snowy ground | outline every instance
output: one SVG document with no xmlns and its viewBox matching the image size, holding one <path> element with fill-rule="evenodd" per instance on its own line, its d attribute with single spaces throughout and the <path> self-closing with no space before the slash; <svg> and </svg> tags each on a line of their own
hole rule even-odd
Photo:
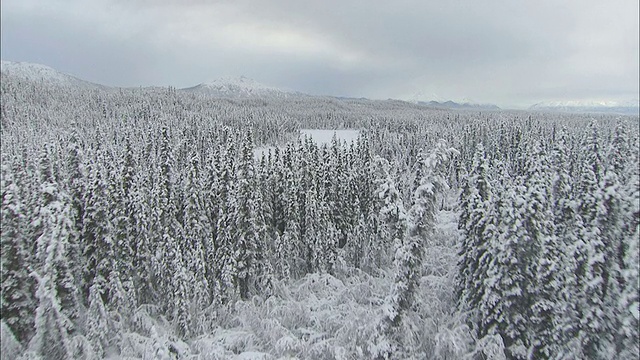
<svg viewBox="0 0 640 360">
<path fill-rule="evenodd" d="M 248 301 L 240 301 L 218 320 L 219 327 L 207 335 L 183 342 L 172 336 L 167 325 L 156 319 L 141 321 L 148 324 L 129 340 L 132 346 L 123 355 L 138 358 L 150 355 L 154 358 L 169 359 L 172 352 L 180 357 L 205 360 L 224 359 L 244 360 L 255 359 L 343 359 L 366 358 L 374 343 L 376 327 L 382 317 L 382 308 L 393 282 L 393 272 L 389 269 L 382 269 L 374 276 L 356 269 L 339 266 L 335 275 L 314 273 L 289 283 L 277 282 L 272 295 L 266 298 L 256 296 Z M 454 244 L 457 236 L 457 213 L 450 211 L 440 211 L 434 235 L 426 250 L 423 276 L 418 294 L 417 309 L 407 315 L 415 329 L 420 329 L 415 347 L 423 353 L 437 353 L 462 356 L 467 350 L 466 346 L 468 339 L 466 328 L 450 316 L 453 303 L 450 282 L 455 273 L 456 251 Z"/>
<path fill-rule="evenodd" d="M 360 131 L 353 129 L 330 130 L 322 129 L 300 129 L 300 138 L 303 139 L 309 136 L 317 145 L 330 144 L 334 135 L 339 141 L 349 143 L 354 141 L 358 138 Z M 254 149 L 254 157 L 258 159 L 267 154 L 275 149 L 275 146 L 261 146 Z"/>
<path fill-rule="evenodd" d="M 330 144 L 333 137 L 335 133 L 335 135 L 339 141 L 349 143 L 354 141 L 358 138 L 359 134 L 359 130 L 349 129 L 335 130 L 313 129 L 300 129 L 301 138 L 307 137 L 311 137 L 311 139 L 319 145 L 326 144 Z"/>
</svg>

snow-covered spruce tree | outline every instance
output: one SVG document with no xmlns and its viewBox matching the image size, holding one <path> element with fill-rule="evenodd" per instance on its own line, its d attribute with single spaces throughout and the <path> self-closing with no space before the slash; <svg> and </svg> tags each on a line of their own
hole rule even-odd
<svg viewBox="0 0 640 360">
<path fill-rule="evenodd" d="M 388 243 L 392 244 L 403 239 L 407 230 L 408 220 L 405 208 L 402 200 L 402 196 L 397 187 L 394 177 L 394 173 L 389 162 L 385 159 L 377 156 L 374 160 L 376 168 L 376 179 L 378 199 L 381 203 L 380 214 L 382 221 L 389 229 L 389 234 L 390 238 Z"/>
<path fill-rule="evenodd" d="M 528 230 L 533 242 L 533 252 L 529 256 L 538 263 L 534 266 L 536 276 L 531 287 L 532 304 L 531 313 L 532 328 L 527 336 L 531 347 L 534 358 L 549 358 L 561 352 L 561 348 L 564 344 L 562 330 L 559 326 L 558 317 L 563 315 L 556 310 L 563 308 L 563 300 L 560 294 L 565 283 L 562 268 L 562 259 L 563 248 L 556 238 L 553 211 L 554 202 L 553 195 L 553 174 L 548 156 L 540 144 L 535 144 L 530 152 L 530 161 L 527 166 L 525 183 L 526 189 L 526 202 L 529 210 L 523 226 Z"/>
<path fill-rule="evenodd" d="M 51 290 L 55 292 L 57 304 L 64 317 L 73 321 L 77 321 L 79 298 L 73 272 L 74 264 L 70 256 L 70 240 L 74 238 L 74 232 L 70 201 L 68 197 L 60 188 L 53 175 L 53 166 L 50 159 L 48 146 L 44 146 L 40 156 L 40 183 L 38 205 L 30 226 L 35 229 L 35 263 L 33 268 Z M 69 332 L 73 331 L 73 323 L 68 323 Z"/>
<path fill-rule="evenodd" d="M 485 296 L 482 303 L 482 316 L 490 327 L 489 332 L 498 334 L 503 338 L 508 357 L 516 359 L 525 359 L 531 356 L 546 356 L 545 353 L 557 351 L 544 346 L 554 346 L 553 333 L 555 327 L 553 309 L 558 301 L 554 293 L 558 284 L 554 277 L 554 268 L 560 257 L 559 251 L 556 247 L 552 214 L 551 181 L 547 157 L 539 145 L 534 145 L 530 150 L 521 169 L 522 176 L 511 185 L 500 190 L 496 205 L 500 215 L 496 226 L 497 236 L 492 238 L 489 249 L 493 256 L 485 283 Z M 550 284 L 540 284 L 548 280 Z"/>
<path fill-rule="evenodd" d="M 291 241 L 285 234 L 288 222 L 287 211 L 289 192 L 287 181 L 287 175 L 288 169 L 284 166 L 282 158 L 280 154 L 280 150 L 277 147 L 272 155 L 269 151 L 269 161 L 267 167 L 266 181 L 263 185 L 263 199 L 269 203 L 268 208 L 270 221 L 267 226 L 273 240 L 271 248 L 272 256 L 270 260 L 276 277 L 288 280 L 291 274 Z"/>
<path fill-rule="evenodd" d="M 412 206 L 408 213 L 407 230 L 402 239 L 396 242 L 394 257 L 395 278 L 393 287 L 385 301 L 384 310 L 384 317 L 378 329 L 380 333 L 375 340 L 378 344 L 371 349 L 373 357 L 382 358 L 404 358 L 410 350 L 410 338 L 402 330 L 403 316 L 412 309 L 415 295 L 422 275 L 422 256 L 424 247 L 428 244 L 428 238 L 432 234 L 438 207 L 438 196 L 448 188 L 444 171 L 453 157 L 460 153 L 455 149 L 447 147 L 445 140 L 439 140 L 432 151 L 422 158 L 421 162 L 417 165 L 422 175 L 417 188 L 414 193 Z"/>
<path fill-rule="evenodd" d="M 209 225 L 207 238 L 203 239 L 203 245 L 205 253 L 205 277 L 207 281 L 209 297 L 208 302 L 211 303 L 214 299 L 214 288 L 217 282 L 215 281 L 216 273 L 215 261 L 217 248 L 216 244 L 218 237 L 218 228 L 217 226 L 220 210 L 222 206 L 220 194 L 221 183 L 219 178 L 220 172 L 219 152 L 222 151 L 220 144 L 213 144 L 209 152 L 207 153 L 203 168 L 204 173 L 202 200 L 206 218 Z"/>
<path fill-rule="evenodd" d="M 526 355 L 526 347 L 522 340 L 526 327 L 525 322 L 529 317 L 525 311 L 529 311 L 530 304 L 521 304 L 523 297 L 528 296 L 526 290 L 526 276 L 535 276 L 535 272 L 529 273 L 523 271 L 531 271 L 531 261 L 525 262 L 521 259 L 530 246 L 522 229 L 522 215 L 516 206 L 521 206 L 524 201 L 523 196 L 517 192 L 524 192 L 516 184 L 512 184 L 495 193 L 500 195 L 496 200 L 496 210 L 500 220 L 496 225 L 497 235 L 490 240 L 487 251 L 493 255 L 487 271 L 487 279 L 480 307 L 481 318 L 489 334 L 498 334 L 503 338 L 505 348 L 518 346 Z"/>
<path fill-rule="evenodd" d="M 463 178 L 459 204 L 460 212 L 458 227 L 461 232 L 461 245 L 459 250 L 458 271 L 456 283 L 459 305 L 462 311 L 468 312 L 468 316 L 479 339 L 487 335 L 487 330 L 483 323 L 484 317 L 477 312 L 483 295 L 484 287 L 484 281 L 487 275 L 487 264 L 494 254 L 487 253 L 487 242 L 491 240 L 488 236 L 488 228 L 492 220 L 490 216 L 493 198 L 488 160 L 483 146 L 480 142 L 476 147 L 476 151 L 472 161 L 472 167 L 468 175 Z"/>
<path fill-rule="evenodd" d="M 136 303 L 133 287 L 134 278 L 143 270 L 135 265 L 139 250 L 138 235 L 136 231 L 135 217 L 136 218 L 134 201 L 136 188 L 136 163 L 131 145 L 128 137 L 125 138 L 124 157 L 116 159 L 117 168 L 110 172 L 109 181 L 109 192 L 113 203 L 110 209 L 110 215 L 113 227 L 113 240 L 117 255 L 117 276 L 120 283 L 128 293 L 127 298 L 132 296 L 131 305 Z"/>
<path fill-rule="evenodd" d="M 106 181 L 107 175 L 102 167 L 100 154 L 97 153 L 88 168 L 89 180 L 85 196 L 83 226 L 81 237 L 81 245 L 84 262 L 82 288 L 82 297 L 84 304 L 88 305 L 89 293 L 94 280 L 99 275 L 103 280 L 109 278 L 110 262 L 115 255 L 113 239 L 113 226 L 111 222 L 110 210 L 111 206 Z M 107 302 L 106 292 L 102 301 Z"/>
<path fill-rule="evenodd" d="M 25 205 L 20 194 L 19 184 L 15 181 L 14 172 L 20 170 L 16 167 L 11 168 L 8 160 L 3 159 L 0 190 L 2 194 L 2 201 L 0 209 L 0 245 L 2 250 L 0 254 L 0 274 L 2 281 L 1 294 L 0 318 L 11 330 L 13 334 L 20 343 L 25 344 L 33 334 L 33 314 L 35 310 L 35 300 L 31 290 L 33 286 L 33 278 L 28 275 L 32 266 L 29 261 L 29 244 L 25 230 L 29 220 L 25 216 Z"/>
<path fill-rule="evenodd" d="M 59 188 L 52 175 L 52 169 L 46 147 L 41 156 L 41 172 L 40 205 L 34 222 L 39 231 L 39 235 L 36 241 L 36 257 L 39 263 L 32 275 L 37 279 L 39 285 L 36 294 L 38 301 L 35 317 L 35 334 L 29 345 L 29 350 L 46 358 L 57 359 L 65 359 L 73 357 L 69 338 L 74 329 L 73 321 L 77 318 L 78 301 L 76 296 L 74 280 L 70 271 L 72 264 L 69 258 L 69 239 L 72 235 L 73 229 L 73 224 L 70 201 L 64 193 L 60 192 Z"/>
<path fill-rule="evenodd" d="M 621 349 L 622 344 L 616 344 L 614 337 L 620 326 L 620 311 L 619 306 L 621 286 L 623 286 L 622 271 L 624 264 L 618 261 L 620 252 L 625 240 L 624 226 L 631 219 L 626 219 L 625 206 L 622 196 L 621 186 L 613 169 L 607 169 L 599 186 L 596 196 L 598 204 L 596 211 L 596 217 L 591 226 L 593 234 L 588 245 L 588 263 L 584 290 L 586 303 L 583 311 L 581 340 L 583 340 L 585 354 L 600 358 L 615 358 Z"/>
<path fill-rule="evenodd" d="M 160 171 L 156 193 L 158 228 L 159 241 L 156 250 L 156 256 L 159 279 L 161 302 L 167 314 L 177 328 L 179 334 L 183 336 L 189 336 L 191 324 L 191 306 L 193 299 L 193 286 L 197 285 L 185 259 L 185 251 L 188 246 L 185 242 L 185 230 L 181 221 L 183 214 L 179 199 L 182 194 L 176 183 L 177 175 L 175 170 L 176 164 L 167 128 L 162 128 L 162 134 L 160 152 Z"/>
<path fill-rule="evenodd" d="M 191 155 L 190 165 L 184 186 L 185 198 L 183 213 L 184 227 L 182 247 L 182 256 L 185 261 L 187 269 L 193 278 L 193 287 L 192 300 L 195 306 L 194 311 L 198 311 L 210 304 L 209 287 L 206 276 L 206 256 L 208 243 L 206 241 L 210 236 L 209 231 L 210 227 L 206 214 L 201 193 L 203 186 L 200 176 L 200 160 L 197 153 L 192 152 Z"/>
<path fill-rule="evenodd" d="M 232 195 L 235 199 L 233 216 L 235 231 L 232 244 L 235 267 L 234 284 L 241 298 L 246 299 L 255 291 L 266 291 L 269 285 L 269 267 L 262 252 L 266 248 L 262 242 L 265 234 L 264 227 L 264 220 L 259 209 L 259 201 L 256 184 L 253 151 L 253 141 L 250 131 L 244 136 L 236 177 L 237 187 Z"/>
<path fill-rule="evenodd" d="M 381 203 L 380 216 L 387 229 L 386 234 L 390 237 L 390 241 L 396 250 L 400 247 L 402 240 L 406 235 L 408 224 L 408 217 L 400 194 L 396 186 L 391 166 L 387 160 L 377 156 L 374 160 L 376 168 L 376 180 L 378 197 Z M 398 342 L 397 328 L 395 329 L 399 324 L 392 324 L 396 319 L 393 313 L 394 310 L 391 297 L 386 305 L 389 309 L 385 312 L 383 320 L 376 327 L 376 334 L 369 349 L 373 357 L 380 359 L 387 359 L 391 358 L 393 353 L 399 351 L 400 344 Z M 399 316 L 397 319 L 399 323 Z"/>
<path fill-rule="evenodd" d="M 92 346 L 93 353 L 97 356 L 103 358 L 107 349 L 113 344 L 115 335 L 113 331 L 112 321 L 106 307 L 103 299 L 107 297 L 106 281 L 99 273 L 93 281 L 89 291 L 88 306 L 86 317 L 85 334 Z"/>
<path fill-rule="evenodd" d="M 578 192 L 579 210 L 584 225 L 581 231 L 580 237 L 583 242 L 586 253 L 586 262 L 577 274 L 580 291 L 578 298 L 578 310 L 580 321 L 578 336 L 585 357 L 591 358 L 608 357 L 613 355 L 606 355 L 613 347 L 613 334 L 611 318 L 605 301 L 613 258 L 609 258 L 608 254 L 616 251 L 608 245 L 608 239 L 603 238 L 601 221 L 608 211 L 603 203 L 604 199 L 600 185 L 614 180 L 609 176 L 605 182 L 599 152 L 600 147 L 596 126 L 592 123 L 590 129 L 584 140 L 583 150 L 585 154 L 581 173 L 577 188 Z"/>
<path fill-rule="evenodd" d="M 79 273 L 83 271 L 81 267 L 82 252 L 80 239 L 84 226 L 85 196 L 87 184 L 87 179 L 84 162 L 84 152 L 79 141 L 80 134 L 78 133 L 75 123 L 74 127 L 70 136 L 67 148 L 66 161 L 66 167 L 67 175 L 66 184 L 72 205 L 72 217 L 74 221 L 74 233 L 77 237 L 71 244 L 71 257 L 76 260 L 76 264 L 80 267 L 72 271 Z"/>
<path fill-rule="evenodd" d="M 574 182 L 568 166 L 569 162 L 568 136 L 566 129 L 562 129 L 556 136 L 551 155 L 553 173 L 553 183 L 552 190 L 554 203 L 553 208 L 553 216 L 555 228 L 555 236 L 561 251 L 560 269 L 556 275 L 562 281 L 563 285 L 559 290 L 558 295 L 561 300 L 556 309 L 556 328 L 560 336 L 559 343 L 567 344 L 560 349 L 557 356 L 561 358 L 571 356 L 572 350 L 580 346 L 577 342 L 577 332 L 579 328 L 578 299 L 581 292 L 581 278 L 576 274 L 582 274 L 587 261 L 587 250 L 586 245 L 580 237 L 583 228 L 582 219 L 578 212 L 577 204 L 573 190 Z"/>
<path fill-rule="evenodd" d="M 234 280 L 236 273 L 233 236 L 235 236 L 234 215 L 236 200 L 234 196 L 236 185 L 236 151 L 233 137 L 229 135 L 225 144 L 221 144 L 216 179 L 213 183 L 217 185 L 211 196 L 213 206 L 212 210 L 217 212 L 214 217 L 216 221 L 212 234 L 212 259 L 209 264 L 210 271 L 207 272 L 212 276 L 208 281 L 215 304 L 220 304 L 237 295 L 234 288 Z"/>
<path fill-rule="evenodd" d="M 42 278 L 37 278 L 39 285 L 36 294 L 38 301 L 38 305 L 35 316 L 35 335 L 31 340 L 28 347 L 29 351 L 46 359 L 69 359 L 73 358 L 73 352 L 69 337 L 69 330 L 71 326 L 71 321 L 64 313 L 61 308 L 52 279 L 46 275 Z M 50 272 L 47 268 L 46 272 Z"/>
<path fill-rule="evenodd" d="M 620 309 L 620 327 L 618 331 L 616 344 L 619 350 L 618 355 L 620 359 L 636 359 L 640 357 L 640 252 L 640 175 L 636 166 L 630 173 L 627 186 L 624 192 L 627 198 L 628 204 L 626 209 L 628 224 L 623 228 L 625 248 L 622 270 L 622 284 L 618 308 Z M 635 160 L 637 165 L 637 154 Z"/>
<path fill-rule="evenodd" d="M 326 193 L 326 201 L 331 210 L 331 218 L 337 229 L 340 232 L 338 244 L 340 248 L 344 247 L 347 241 L 347 234 L 348 226 L 345 212 L 348 200 L 345 194 L 347 190 L 347 175 L 344 166 L 345 164 L 343 147 L 334 133 L 327 153 L 328 157 L 324 162 L 324 178 Z"/>
<path fill-rule="evenodd" d="M 132 267 L 135 271 L 131 275 L 135 296 L 134 305 L 153 303 L 156 296 L 154 280 L 154 269 L 155 263 L 151 260 L 155 255 L 153 242 L 155 234 L 152 232 L 153 218 L 153 207 L 151 193 L 151 184 L 147 182 L 147 177 L 139 173 L 131 194 L 132 228 L 132 232 L 135 236 L 131 239 L 131 245 L 133 252 Z"/>
<path fill-rule="evenodd" d="M 632 154 L 628 144 L 629 140 L 626 122 L 621 122 L 616 125 L 613 139 L 607 153 L 607 162 L 608 168 L 615 172 L 617 175 L 619 180 L 622 184 L 626 183 L 627 171 L 627 163 L 630 159 Z"/>
<path fill-rule="evenodd" d="M 284 278 L 291 277 L 296 278 L 300 277 L 304 274 L 303 261 L 305 255 L 300 230 L 300 214 L 298 198 L 299 188 L 300 185 L 296 178 L 293 161 L 293 152 L 290 145 L 283 156 L 284 176 L 284 181 L 286 185 L 286 190 L 284 194 L 285 200 L 285 226 L 283 234 L 281 238 L 281 247 L 285 250 L 281 253 L 278 253 L 279 258 L 282 262 L 282 273 Z"/>
<path fill-rule="evenodd" d="M 481 295 L 477 305 L 477 329 L 475 333 L 477 339 L 475 344 L 477 353 L 482 353 L 490 357 L 490 353 L 496 351 L 504 355 L 504 345 L 503 338 L 499 330 L 505 328 L 505 319 L 502 313 L 504 306 L 503 300 L 508 289 L 502 282 L 503 274 L 500 261 L 503 250 L 504 233 L 514 219 L 512 211 L 515 195 L 513 182 L 503 161 L 493 160 L 492 172 L 495 174 L 489 178 L 493 196 L 486 211 L 485 227 L 482 234 L 485 240 L 483 246 L 484 252 L 479 262 L 479 266 L 476 270 L 481 281 L 470 285 L 483 289 L 477 294 Z M 487 344 L 496 344 L 497 340 L 499 344 L 498 348 L 492 350 Z"/>
</svg>

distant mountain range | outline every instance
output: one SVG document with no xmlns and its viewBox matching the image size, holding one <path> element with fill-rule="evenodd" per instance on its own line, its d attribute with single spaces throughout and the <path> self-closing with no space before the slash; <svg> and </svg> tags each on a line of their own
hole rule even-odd
<svg viewBox="0 0 640 360">
<path fill-rule="evenodd" d="M 498 111 L 502 109 L 496 105 L 492 104 L 479 104 L 467 102 L 461 103 L 456 102 L 449 100 L 444 102 L 434 101 L 427 101 L 429 102 L 422 101 L 418 101 L 417 104 L 421 105 L 425 105 L 431 107 L 445 109 L 472 110 Z"/>
<path fill-rule="evenodd" d="M 435 108 L 444 109 L 473 110 L 498 111 L 502 109 L 494 104 L 482 104 L 466 98 L 459 101 L 447 100 L 434 93 L 428 95 L 423 92 L 418 92 L 406 101 L 416 104 Z"/>
<path fill-rule="evenodd" d="M 555 112 L 578 113 L 608 113 L 630 115 L 640 115 L 640 102 L 637 98 L 636 100 L 616 101 L 559 101 L 543 102 L 532 105 L 529 110 L 534 111 Z"/>
<path fill-rule="evenodd" d="M 298 92 L 285 90 L 265 85 L 246 77 L 225 77 L 191 87 L 180 89 L 180 91 L 203 94 L 214 97 L 235 98 L 289 98 L 303 96 L 311 96 Z M 0 69 L 3 77 L 7 76 L 27 81 L 59 86 L 73 86 L 83 88 L 95 88 L 108 89 L 108 86 L 92 83 L 58 71 L 50 67 L 44 65 L 22 62 L 1 61 Z M 640 115 L 639 100 L 628 101 L 561 101 L 537 103 L 528 109 L 532 111 L 583 113 L 613 113 L 629 115 Z M 459 102 L 444 100 L 434 94 L 428 97 L 418 92 L 409 102 L 416 104 L 433 108 L 445 109 L 485 111 L 500 111 L 499 107 L 493 104 L 479 104 L 466 99 Z M 436 100 L 420 100 L 430 98 Z"/>
<path fill-rule="evenodd" d="M 210 82 L 200 84 L 192 87 L 180 89 L 187 92 L 192 92 L 206 94 L 217 97 L 237 98 L 254 97 L 272 97 L 283 98 L 304 95 L 297 92 L 283 90 L 278 88 L 268 86 L 246 77 L 241 76 L 239 77 L 226 77 L 214 80 Z"/>
</svg>

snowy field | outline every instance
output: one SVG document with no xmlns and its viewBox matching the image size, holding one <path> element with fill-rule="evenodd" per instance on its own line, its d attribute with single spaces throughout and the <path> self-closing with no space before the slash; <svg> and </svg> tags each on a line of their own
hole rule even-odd
<svg viewBox="0 0 640 360">
<path fill-rule="evenodd" d="M 330 144 L 335 134 L 338 141 L 345 142 L 349 143 L 356 140 L 360 134 L 359 130 L 349 129 L 334 130 L 314 129 L 300 129 L 300 137 L 302 138 L 309 137 L 315 142 L 319 145 Z"/>
<path fill-rule="evenodd" d="M 302 140 L 309 137 L 318 145 L 330 144 L 334 136 L 336 137 L 339 142 L 350 143 L 356 140 L 360 134 L 360 130 L 350 129 L 329 130 L 323 129 L 301 129 L 299 138 Z M 254 149 L 254 156 L 257 160 L 271 151 L 275 150 L 275 146 L 261 146 Z"/>
</svg>

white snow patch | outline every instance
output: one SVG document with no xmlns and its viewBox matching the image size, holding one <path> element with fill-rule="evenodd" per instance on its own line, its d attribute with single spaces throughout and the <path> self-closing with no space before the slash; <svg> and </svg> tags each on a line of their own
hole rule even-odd
<svg viewBox="0 0 640 360">
<path fill-rule="evenodd" d="M 326 144 L 330 144 L 334 135 L 335 135 L 338 140 L 342 142 L 350 143 L 356 140 L 360 134 L 360 130 L 350 129 L 331 130 L 319 129 L 301 129 L 300 134 L 301 138 L 310 137 L 316 144 L 321 145 Z"/>
<path fill-rule="evenodd" d="M 325 144 L 330 145 L 335 134 L 336 139 L 340 142 L 349 144 L 355 141 L 360 136 L 360 131 L 355 129 L 325 130 L 327 129 L 300 129 L 300 139 L 303 140 L 308 137 L 318 145 L 320 146 Z M 264 156 L 268 155 L 269 151 L 273 152 L 276 148 L 276 146 L 260 146 L 253 149 L 254 158 L 259 161 Z M 285 147 L 279 147 L 282 151 Z"/>
<path fill-rule="evenodd" d="M 270 150 L 272 153 L 277 148 L 274 146 L 260 146 L 262 147 L 258 147 L 253 150 L 254 157 L 256 160 L 260 160 L 263 156 L 267 156 Z"/>
<path fill-rule="evenodd" d="M 4 60 L 0 62 L 0 71 L 3 75 L 7 75 L 34 82 L 37 82 L 48 85 L 59 85 L 68 86 L 72 85 L 79 86 L 98 86 L 63 73 L 44 65 L 25 62 L 20 62 L 4 61 Z"/>
</svg>

